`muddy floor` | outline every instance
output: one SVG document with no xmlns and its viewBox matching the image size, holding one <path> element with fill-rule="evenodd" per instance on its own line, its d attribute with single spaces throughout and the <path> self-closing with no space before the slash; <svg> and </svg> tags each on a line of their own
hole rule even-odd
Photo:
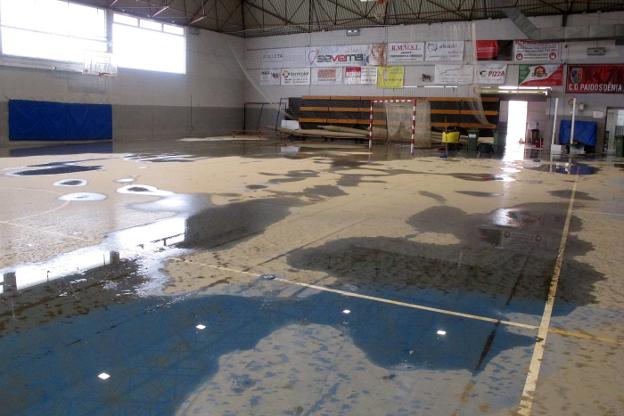
<svg viewBox="0 0 624 416">
<path fill-rule="evenodd" d="M 203 415 L 514 415 L 522 402 L 529 402 L 534 415 L 619 415 L 624 413 L 624 303 L 622 272 L 624 245 L 624 179 L 621 160 L 592 159 L 506 161 L 426 150 L 410 156 L 406 147 L 344 148 L 302 147 L 298 153 L 281 154 L 282 142 L 219 139 L 1 149 L 0 157 L 0 288 L 0 350 L 5 358 L 0 366 L 0 413 L 35 415 L 163 414 Z M 523 398 L 535 346 L 546 345 L 535 391 Z M 554 275 L 559 277 L 546 339 L 538 337 Z"/>
</svg>

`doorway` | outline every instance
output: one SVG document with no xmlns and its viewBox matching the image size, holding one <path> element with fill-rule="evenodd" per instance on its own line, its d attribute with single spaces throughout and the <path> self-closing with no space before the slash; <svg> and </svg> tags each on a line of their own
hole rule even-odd
<svg viewBox="0 0 624 416">
<path fill-rule="evenodd" d="M 607 154 L 615 154 L 616 150 L 615 139 L 617 137 L 624 136 L 624 108 L 608 108 L 606 120 L 604 149 Z"/>
<path fill-rule="evenodd" d="M 528 105 L 528 101 L 508 101 L 508 119 L 506 141 L 506 146 L 504 160 L 520 160 L 524 159 L 524 151 L 526 136 L 526 129 Z"/>
</svg>

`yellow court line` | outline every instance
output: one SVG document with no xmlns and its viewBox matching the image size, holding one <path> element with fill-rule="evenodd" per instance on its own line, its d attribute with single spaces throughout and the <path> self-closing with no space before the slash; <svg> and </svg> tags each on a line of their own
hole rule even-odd
<svg viewBox="0 0 624 416">
<path fill-rule="evenodd" d="M 538 379 L 545 351 L 545 347 L 554 305 L 560 275 L 569 233 L 575 197 L 577 190 L 579 176 L 577 174 L 573 185 L 563 229 L 560 243 L 551 278 L 546 302 L 538 330 L 537 341 L 535 344 L 521 398 L 517 412 L 518 416 L 530 416 L 532 409 Z"/>
</svg>

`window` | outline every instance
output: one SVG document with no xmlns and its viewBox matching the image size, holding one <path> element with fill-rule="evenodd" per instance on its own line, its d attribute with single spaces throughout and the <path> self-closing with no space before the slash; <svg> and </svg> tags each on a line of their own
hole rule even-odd
<svg viewBox="0 0 624 416">
<path fill-rule="evenodd" d="M 97 52 L 101 53 L 107 51 L 106 31 L 106 12 L 102 9 L 70 3 L 58 0 L 0 0 L 0 24 L 2 53 L 6 55 L 70 62 L 84 62 L 86 54 Z"/>
<path fill-rule="evenodd" d="M 116 13 L 113 19 L 113 56 L 118 67 L 184 74 L 186 70 L 186 45 L 184 33 L 184 29 L 180 27 L 161 23 L 145 19 L 130 18 Z"/>
</svg>

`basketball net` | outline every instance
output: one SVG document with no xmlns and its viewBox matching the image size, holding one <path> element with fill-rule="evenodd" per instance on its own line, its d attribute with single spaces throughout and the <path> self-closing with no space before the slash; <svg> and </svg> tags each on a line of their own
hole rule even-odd
<svg viewBox="0 0 624 416">
<path fill-rule="evenodd" d="M 373 14 L 378 22 L 383 23 L 384 18 L 386 14 L 386 8 L 388 7 L 387 2 L 389 0 L 376 0 L 375 4 L 373 8 Z"/>
</svg>

